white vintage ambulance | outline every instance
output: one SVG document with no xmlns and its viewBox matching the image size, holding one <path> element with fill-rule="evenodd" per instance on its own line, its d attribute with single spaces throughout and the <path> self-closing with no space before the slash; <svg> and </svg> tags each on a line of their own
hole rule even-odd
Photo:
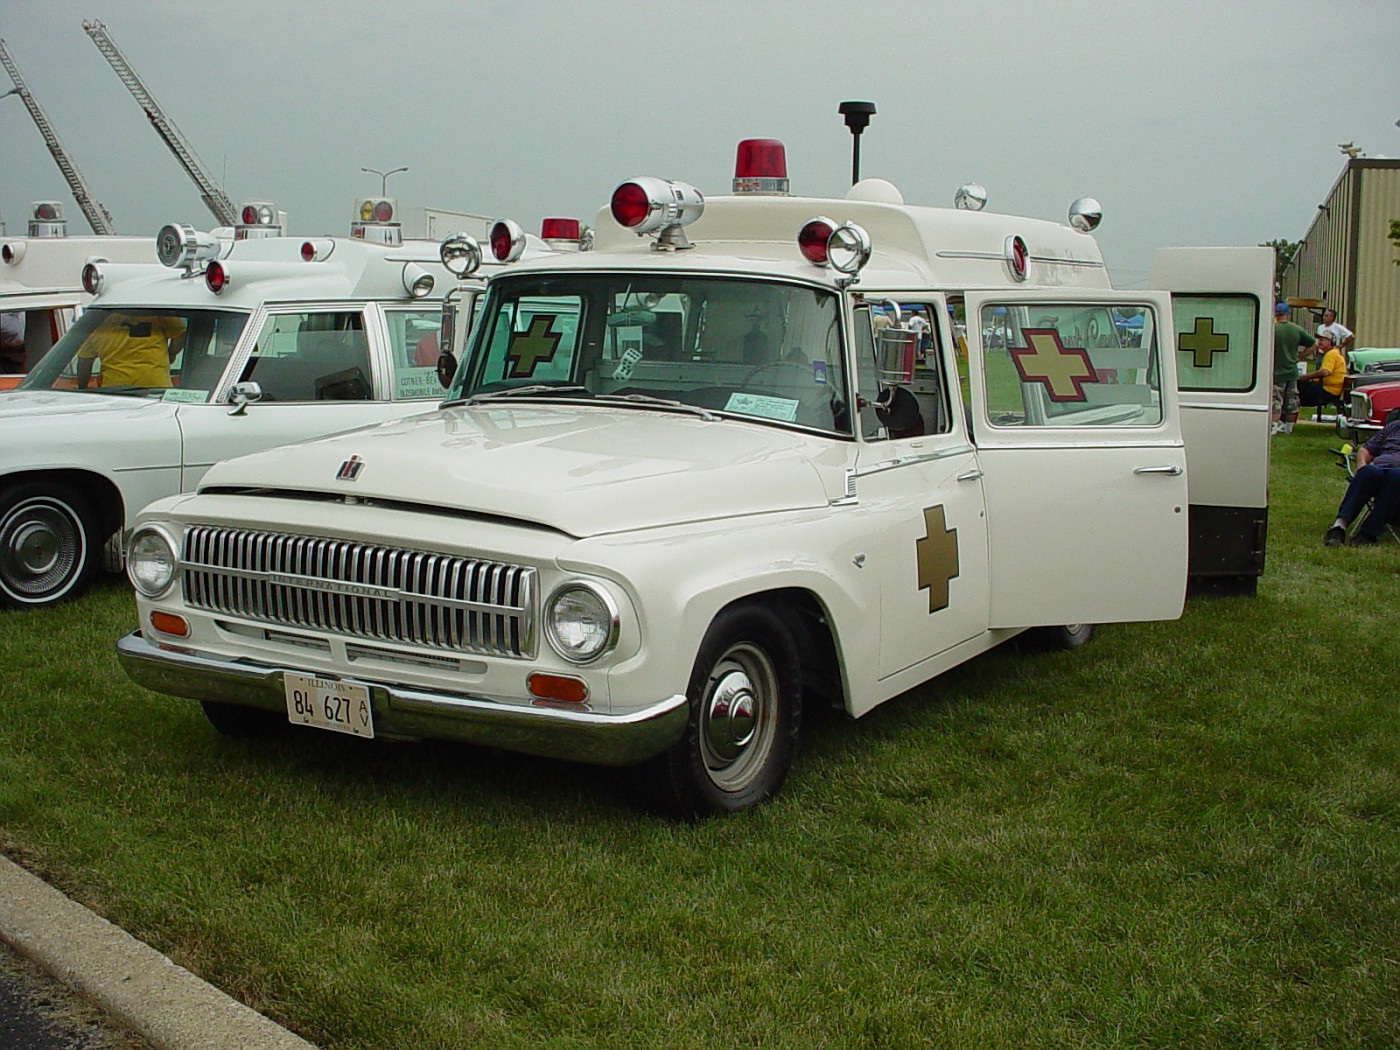
<svg viewBox="0 0 1400 1050">
<path fill-rule="evenodd" d="M 162 264 L 143 265 L 96 261 L 80 267 L 91 303 L 72 327 L 13 390 L 0 395 L 0 606 L 37 607 L 79 595 L 102 563 L 119 564 L 124 541 L 138 511 L 153 499 L 192 489 L 216 460 L 432 409 L 444 395 L 437 367 L 444 296 L 469 306 L 485 283 L 480 274 L 460 281 L 440 263 L 438 242 L 373 243 L 373 238 L 287 238 L 274 226 L 235 231 L 227 238 L 171 224 L 156 238 Z M 545 252 L 544 242 L 530 237 L 531 251 Z"/>
<path fill-rule="evenodd" d="M 0 345 L 0 390 L 13 388 L 71 326 L 78 310 L 92 298 L 80 282 L 84 264 L 95 259 L 117 263 L 156 262 L 154 238 L 101 235 L 68 237 L 61 201 L 41 201 L 31 204 L 25 236 L 0 236 L 0 315 L 5 315 L 5 340 Z M 10 341 L 12 331 L 19 338 L 17 343 Z"/>
<path fill-rule="evenodd" d="M 1084 642 L 1093 623 L 1177 618 L 1186 595 L 1194 477 L 1211 471 L 1182 438 L 1192 428 L 1261 476 L 1221 494 L 1220 519 L 1252 522 L 1267 460 L 1268 368 L 1262 362 L 1272 270 L 1253 249 L 1173 254 L 1170 275 L 1187 296 L 1113 289 L 1091 230 L 1099 208 L 1077 201 L 1068 225 L 973 210 L 907 206 L 889 183 L 867 179 L 838 200 L 790 197 L 777 143 L 744 144 L 733 196 L 708 199 L 686 184 L 644 177 L 620 185 L 595 225 L 596 251 L 512 264 L 494 276 L 443 405 L 433 414 L 226 462 L 208 472 L 195 493 L 159 501 L 140 516 L 129 557 L 141 627 L 117 646 L 128 675 L 149 688 L 197 700 L 219 731 L 250 735 L 294 724 L 368 737 L 453 739 L 593 763 L 644 766 L 649 801 L 686 816 L 744 809 L 774 794 L 792 762 L 804 706 L 833 704 L 854 717 L 1030 628 L 1069 648 Z M 1212 371 L 1241 360 L 1226 383 L 1211 383 Z"/>
</svg>

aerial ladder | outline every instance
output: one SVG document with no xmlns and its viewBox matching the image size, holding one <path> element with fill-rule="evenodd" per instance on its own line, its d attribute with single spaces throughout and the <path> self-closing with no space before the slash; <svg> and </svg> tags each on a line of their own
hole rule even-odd
<svg viewBox="0 0 1400 1050">
<path fill-rule="evenodd" d="M 106 235 L 113 233 L 113 221 L 109 212 L 90 193 L 80 173 L 64 148 L 43 111 L 28 89 L 27 85 L 9 53 L 4 41 L 0 38 L 0 58 L 15 87 L 4 95 L 17 94 L 25 104 L 57 165 L 64 176 L 74 198 L 95 234 Z"/>
<path fill-rule="evenodd" d="M 221 226 L 234 226 L 237 220 L 235 208 L 231 200 L 199 160 L 178 129 L 166 115 L 112 40 L 101 21 L 83 21 L 83 28 L 112 67 L 121 81 L 136 99 L 159 135 L 197 186 L 203 201 Z"/>
</svg>

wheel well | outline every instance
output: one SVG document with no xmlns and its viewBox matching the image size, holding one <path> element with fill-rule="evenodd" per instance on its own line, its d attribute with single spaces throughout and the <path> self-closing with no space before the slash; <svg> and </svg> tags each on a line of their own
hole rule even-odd
<svg viewBox="0 0 1400 1050">
<path fill-rule="evenodd" d="M 836 708 L 844 708 L 843 681 L 834 639 L 824 607 L 812 592 L 795 587 L 749 595 L 730 603 L 726 608 L 742 605 L 759 605 L 770 609 L 780 616 L 791 632 L 801 663 L 803 697 Z"/>
<path fill-rule="evenodd" d="M 97 515 L 100 534 L 98 542 L 103 542 L 121 527 L 124 521 L 124 506 L 120 491 L 109 479 L 100 474 L 78 469 L 17 471 L 0 478 L 0 492 L 15 485 L 33 482 L 50 483 L 60 483 L 74 489 L 89 499 Z"/>
</svg>

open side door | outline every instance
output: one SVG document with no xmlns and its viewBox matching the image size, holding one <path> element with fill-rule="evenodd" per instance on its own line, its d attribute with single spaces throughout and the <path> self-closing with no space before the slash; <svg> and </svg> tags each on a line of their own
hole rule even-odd
<svg viewBox="0 0 1400 1050">
<path fill-rule="evenodd" d="M 1152 259 L 1151 286 L 1171 291 L 1174 316 L 1174 350 L 1180 394 L 1182 432 L 1189 464 L 1190 572 L 1193 577 L 1235 580 L 1238 588 L 1252 593 L 1264 566 L 1268 503 L 1269 427 L 1273 366 L 1272 297 L 1275 257 L 1272 249 L 1264 247 L 1159 248 Z"/>
<path fill-rule="evenodd" d="M 1184 605 L 1187 551 L 1185 452 L 1179 429 L 1174 364 L 1162 341 L 1171 330 L 1171 301 L 1162 293 L 1046 290 L 970 293 L 966 296 L 973 430 L 987 506 L 991 627 L 1016 627 L 1176 618 Z"/>
</svg>

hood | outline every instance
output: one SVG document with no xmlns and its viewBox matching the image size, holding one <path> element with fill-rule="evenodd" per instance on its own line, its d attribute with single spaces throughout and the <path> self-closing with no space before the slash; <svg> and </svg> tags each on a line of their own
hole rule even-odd
<svg viewBox="0 0 1400 1050">
<path fill-rule="evenodd" d="M 177 403 L 154 399 L 67 391 L 0 391 L 0 471 L 46 468 L 90 468 L 105 473 L 179 466 L 181 455 L 180 433 L 176 417 Z"/>
<path fill-rule="evenodd" d="M 849 448 L 846 443 L 766 426 L 656 411 L 561 405 L 496 404 L 450 409 L 247 456 L 214 466 L 200 487 L 269 487 L 269 479 L 278 479 L 278 487 L 435 506 L 529 522 L 581 537 L 689 522 L 819 507 L 842 494 Z M 340 478 L 353 458 L 359 461 L 354 480 Z"/>
<path fill-rule="evenodd" d="M 152 398 L 103 394 L 63 390 L 11 391 L 0 392 L 0 424 L 11 418 L 31 419 L 40 416 L 85 417 L 110 419 L 116 416 L 133 415 L 143 419 L 172 412 L 175 404 Z"/>
</svg>

